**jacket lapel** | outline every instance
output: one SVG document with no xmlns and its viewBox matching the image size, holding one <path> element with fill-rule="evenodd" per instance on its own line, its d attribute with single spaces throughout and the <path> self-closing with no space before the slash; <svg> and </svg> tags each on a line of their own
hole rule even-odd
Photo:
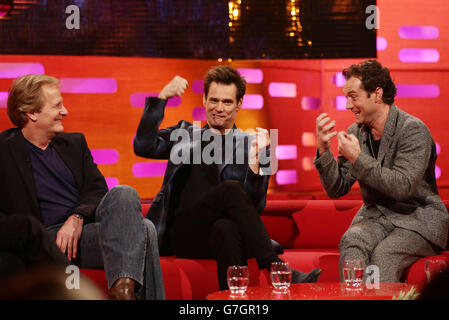
<svg viewBox="0 0 449 320">
<path fill-rule="evenodd" d="M 361 148 L 361 152 L 371 155 L 368 138 L 368 130 L 366 126 L 361 126 L 359 139 Z"/>
<path fill-rule="evenodd" d="M 398 114 L 398 110 L 395 105 L 391 105 L 387 120 L 385 124 L 384 130 L 382 135 L 382 139 L 380 144 L 379 151 L 377 159 L 381 164 L 387 152 L 390 148 L 393 141 L 393 137 L 396 132 L 396 127 Z"/>
<path fill-rule="evenodd" d="M 9 147 L 11 154 L 14 159 L 24 183 L 32 199 L 33 205 L 37 208 L 39 208 L 39 204 L 37 198 L 37 192 L 36 190 L 33 172 L 30 155 L 30 153 L 26 145 L 25 139 L 20 129 L 17 129 L 12 139 L 9 140 Z"/>
</svg>

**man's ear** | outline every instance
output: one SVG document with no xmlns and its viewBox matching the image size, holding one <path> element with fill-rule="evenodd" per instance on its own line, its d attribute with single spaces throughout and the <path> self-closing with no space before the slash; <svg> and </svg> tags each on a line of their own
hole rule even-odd
<svg viewBox="0 0 449 320">
<path fill-rule="evenodd" d="M 375 96 L 376 100 L 374 101 L 377 103 L 382 103 L 383 101 L 383 89 L 381 87 L 377 87 L 375 91 Z"/>
<path fill-rule="evenodd" d="M 237 106 L 237 110 L 238 112 L 241 108 L 243 103 L 243 98 L 242 98 L 238 101 Z"/>
<path fill-rule="evenodd" d="M 30 111 L 32 112 L 25 112 L 25 114 L 29 120 L 34 122 L 38 120 L 37 119 L 36 112 L 34 111 Z"/>
<path fill-rule="evenodd" d="M 206 97 L 204 93 L 203 95 L 203 104 L 204 108 L 206 104 Z"/>
</svg>

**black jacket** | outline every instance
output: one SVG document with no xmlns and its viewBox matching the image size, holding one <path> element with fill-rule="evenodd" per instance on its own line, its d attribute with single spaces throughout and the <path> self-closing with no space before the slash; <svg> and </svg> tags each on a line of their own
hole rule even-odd
<svg viewBox="0 0 449 320">
<path fill-rule="evenodd" d="M 0 133 L 0 211 L 7 215 L 14 214 L 21 214 L 32 215 L 42 222 L 42 216 L 39 207 L 29 151 L 24 137 L 20 129 L 12 128 Z M 94 162 L 83 133 L 61 133 L 51 140 L 51 144 L 73 174 L 79 193 L 79 201 L 72 211 L 84 216 L 86 222 L 93 221 L 95 210 L 102 198 L 108 191 L 106 181 Z"/>
<path fill-rule="evenodd" d="M 165 230 L 168 223 L 169 211 L 169 205 L 170 197 L 173 187 L 174 178 L 177 172 L 183 164 L 175 164 L 170 159 L 170 154 L 173 148 L 177 150 L 186 148 L 193 152 L 195 141 L 194 139 L 189 140 L 189 145 L 181 145 L 185 140 L 171 141 L 170 136 L 175 129 L 185 129 L 188 133 L 191 139 L 194 130 L 200 130 L 191 123 L 183 120 L 177 124 L 168 128 L 159 130 L 159 127 L 163 119 L 166 101 L 156 98 L 147 98 L 144 111 L 138 127 L 136 136 L 134 140 L 134 151 L 136 155 L 153 159 L 168 159 L 168 163 L 164 176 L 162 187 L 154 199 L 146 217 L 154 223 L 158 233 L 158 237 L 159 247 L 163 255 L 163 242 Z M 270 174 L 270 168 L 262 168 L 264 175 L 254 174 L 247 164 L 217 164 L 219 181 L 230 180 L 236 180 L 241 181 L 246 190 L 252 198 L 255 207 L 260 214 L 265 207 L 266 201 L 266 196 Z M 238 129 L 234 128 L 237 135 L 247 136 L 248 134 Z M 245 147 L 245 159 L 247 159 L 247 151 Z M 200 129 L 203 133 L 207 127 Z"/>
</svg>

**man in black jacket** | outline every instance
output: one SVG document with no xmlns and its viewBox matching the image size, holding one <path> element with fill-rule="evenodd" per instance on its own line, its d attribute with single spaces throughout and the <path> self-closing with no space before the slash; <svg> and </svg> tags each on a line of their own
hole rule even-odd
<svg viewBox="0 0 449 320">
<path fill-rule="evenodd" d="M 246 82 L 235 69 L 227 66 L 220 66 L 211 69 L 205 76 L 203 101 L 207 115 L 207 126 L 200 128 L 184 120 L 166 129 L 159 130 L 159 126 L 163 119 L 166 100 L 174 96 L 183 94 L 188 85 L 186 80 L 177 76 L 164 87 L 157 98 L 147 98 L 145 109 L 140 122 L 134 142 L 134 150 L 137 155 L 155 159 L 169 159 L 161 190 L 155 198 L 147 216 L 156 226 L 162 255 L 174 252 L 179 258 L 214 258 L 217 262 L 219 289 L 227 289 L 226 272 L 228 266 L 246 264 L 246 258 L 255 257 L 260 269 L 269 269 L 272 262 L 280 261 L 259 215 L 265 207 L 268 182 L 272 172 L 269 161 L 269 138 L 267 130 L 260 130 L 256 133 L 248 134 L 236 128 L 235 121 L 237 114 L 241 107 L 246 88 Z M 314 282 L 319 276 L 322 270 L 316 269 L 306 275 L 293 269 L 292 282 Z"/>
<path fill-rule="evenodd" d="M 118 186 L 108 191 L 105 180 L 93 160 L 84 135 L 80 133 L 65 133 L 62 120 L 69 113 L 63 104 L 58 79 L 45 75 L 26 75 L 15 80 L 9 93 L 7 112 L 12 123 L 17 126 L 0 133 L 0 185 L 0 211 L 7 215 L 31 215 L 43 224 L 63 254 L 81 268 L 104 268 L 108 281 L 110 299 L 164 299 L 165 295 L 159 261 L 156 233 L 154 226 L 150 221 L 142 218 L 140 200 L 136 191 L 129 186 Z M 22 238 L 16 240 L 20 242 L 39 229 L 33 228 L 22 230 Z M 31 249 L 21 247 L 24 252 Z"/>
</svg>

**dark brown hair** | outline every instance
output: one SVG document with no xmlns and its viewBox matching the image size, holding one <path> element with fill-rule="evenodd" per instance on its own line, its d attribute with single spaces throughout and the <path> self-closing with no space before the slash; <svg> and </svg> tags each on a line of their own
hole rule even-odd
<svg viewBox="0 0 449 320">
<path fill-rule="evenodd" d="M 236 97 L 238 102 L 242 99 L 245 93 L 246 89 L 246 82 L 244 78 L 239 74 L 237 70 L 229 66 L 217 66 L 210 69 L 205 76 L 204 81 L 204 94 L 207 99 L 210 85 L 212 82 L 216 82 L 216 83 L 229 85 L 230 84 L 235 84 L 237 91 Z"/>
<path fill-rule="evenodd" d="M 392 79 L 391 80 L 390 72 L 387 68 L 382 66 L 378 61 L 373 59 L 367 60 L 359 64 L 355 64 L 343 70 L 343 74 L 348 81 L 351 77 L 355 77 L 360 79 L 362 83 L 362 89 L 368 92 L 368 97 L 377 89 L 375 88 L 381 87 L 383 90 L 383 94 L 382 99 L 384 103 L 390 105 L 394 103 L 394 99 L 396 95 L 397 90 L 395 85 Z"/>
</svg>

